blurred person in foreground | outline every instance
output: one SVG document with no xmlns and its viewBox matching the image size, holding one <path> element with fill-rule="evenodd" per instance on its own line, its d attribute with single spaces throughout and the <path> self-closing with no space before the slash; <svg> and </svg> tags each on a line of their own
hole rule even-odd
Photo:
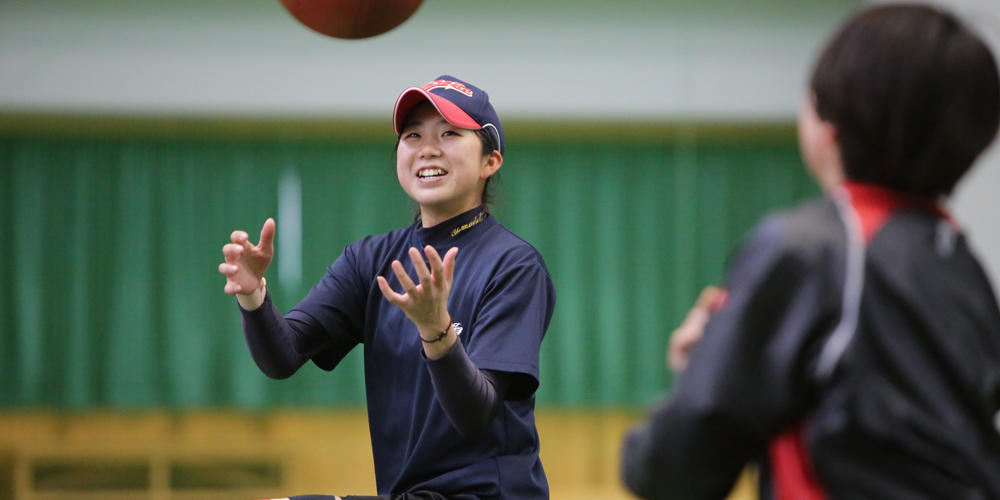
<svg viewBox="0 0 1000 500">
<path fill-rule="evenodd" d="M 854 14 L 836 33 L 819 56 L 799 118 L 800 148 L 805 161 L 827 196 L 764 219 L 749 236 L 728 274 L 724 291 L 708 289 L 672 340 L 671 366 L 683 369 L 674 392 L 626 435 L 620 472 L 627 487 L 641 497 L 653 499 L 724 498 L 747 463 L 758 462 L 761 499 L 1000 499 L 1000 313 L 994 291 L 943 201 L 997 133 L 1000 99 L 997 66 L 987 46 L 952 15 L 925 4 L 896 4 L 871 7 Z"/>
</svg>

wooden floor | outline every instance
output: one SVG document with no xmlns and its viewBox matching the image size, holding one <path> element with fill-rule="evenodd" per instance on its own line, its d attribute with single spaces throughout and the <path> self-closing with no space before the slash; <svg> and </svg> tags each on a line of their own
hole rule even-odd
<svg viewBox="0 0 1000 500">
<path fill-rule="evenodd" d="M 360 411 L 274 411 L 257 414 L 230 412 L 57 413 L 39 412 L 0 412 L 0 499 L 28 500 L 141 499 L 157 500 L 259 498 L 311 493 L 342 494 L 373 494 L 374 478 L 366 415 Z M 640 418 L 640 414 L 621 411 L 548 410 L 539 410 L 536 415 L 545 466 L 553 500 L 613 500 L 634 498 L 621 487 L 618 477 L 620 445 L 624 431 Z M 741 481 L 729 500 L 754 500 L 750 481 Z"/>
</svg>

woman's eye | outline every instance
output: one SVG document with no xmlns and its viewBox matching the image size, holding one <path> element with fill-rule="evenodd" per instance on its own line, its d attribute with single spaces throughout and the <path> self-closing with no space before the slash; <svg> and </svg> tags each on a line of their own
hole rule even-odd
<svg viewBox="0 0 1000 500">
<path fill-rule="evenodd" d="M 405 134 L 405 138 L 419 138 L 420 136 L 418 133 L 414 132 L 410 132 Z"/>
<path fill-rule="evenodd" d="M 457 132 L 450 130 L 448 130 L 446 131 L 441 134 L 444 136 L 454 135 L 458 135 Z"/>
</svg>

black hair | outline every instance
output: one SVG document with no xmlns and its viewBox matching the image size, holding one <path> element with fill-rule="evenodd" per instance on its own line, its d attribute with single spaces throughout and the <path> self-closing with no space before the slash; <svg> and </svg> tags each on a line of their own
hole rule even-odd
<svg viewBox="0 0 1000 500">
<path fill-rule="evenodd" d="M 481 140 L 482 146 L 481 156 L 485 157 L 491 154 L 495 150 L 499 150 L 499 146 L 495 144 L 494 136 L 484 129 L 473 130 Z M 488 214 L 493 197 L 490 187 L 494 179 L 499 176 L 499 170 L 492 175 L 486 179 L 483 190 L 481 194 L 481 202 Z"/>
<path fill-rule="evenodd" d="M 948 194 L 996 135 L 1000 116 L 1000 81 L 995 60 L 987 46 L 954 16 L 931 6 L 918 4 L 896 4 L 872 7 L 858 13 L 839 29 L 823 50 L 812 74 L 810 85 L 819 117 L 835 126 L 846 178 L 850 180 L 872 183 L 915 194 L 933 196 Z"/>
</svg>

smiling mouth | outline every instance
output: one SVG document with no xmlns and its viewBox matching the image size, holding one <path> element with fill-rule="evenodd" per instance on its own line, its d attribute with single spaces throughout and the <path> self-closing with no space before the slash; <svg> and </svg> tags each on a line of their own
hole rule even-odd
<svg viewBox="0 0 1000 500">
<path fill-rule="evenodd" d="M 417 177 L 422 179 L 439 177 L 443 176 L 448 173 L 444 170 L 439 168 L 426 168 L 418 171 L 416 175 Z"/>
</svg>

